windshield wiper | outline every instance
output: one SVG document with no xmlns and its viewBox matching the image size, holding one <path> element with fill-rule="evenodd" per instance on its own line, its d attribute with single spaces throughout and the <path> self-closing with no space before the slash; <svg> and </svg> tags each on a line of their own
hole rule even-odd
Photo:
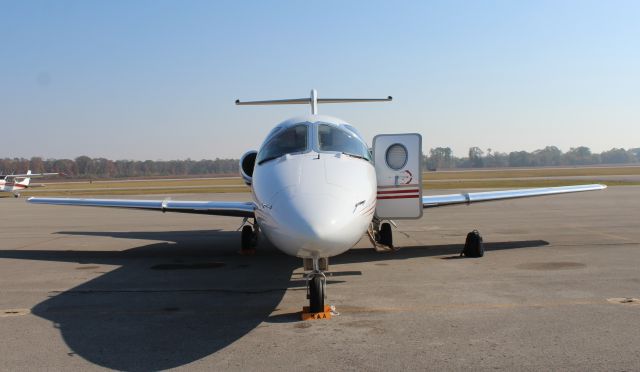
<svg viewBox="0 0 640 372">
<path fill-rule="evenodd" d="M 368 159 L 363 156 L 350 153 L 345 152 L 341 152 L 341 153 L 350 157 L 361 159 L 368 161 L 369 161 Z"/>
<path fill-rule="evenodd" d="M 260 165 L 264 163 L 278 158 L 282 156 L 283 155 L 276 155 L 278 156 L 274 156 L 263 159 L 258 162 L 258 165 Z"/>
</svg>

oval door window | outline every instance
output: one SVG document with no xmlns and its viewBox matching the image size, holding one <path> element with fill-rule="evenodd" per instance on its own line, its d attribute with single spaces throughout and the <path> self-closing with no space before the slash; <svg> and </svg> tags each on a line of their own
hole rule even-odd
<svg viewBox="0 0 640 372">
<path fill-rule="evenodd" d="M 386 158 L 386 162 L 389 167 L 394 170 L 400 170 L 406 165 L 408 158 L 408 153 L 406 147 L 401 144 L 397 143 L 388 147 L 385 158 Z"/>
</svg>

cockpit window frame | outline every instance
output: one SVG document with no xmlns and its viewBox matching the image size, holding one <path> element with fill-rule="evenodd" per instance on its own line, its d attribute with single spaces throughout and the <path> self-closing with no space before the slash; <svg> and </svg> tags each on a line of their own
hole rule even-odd
<svg viewBox="0 0 640 372">
<path fill-rule="evenodd" d="M 312 137 L 313 129 L 311 123 L 307 122 L 300 122 L 285 127 L 279 126 L 273 129 L 269 134 L 263 144 L 260 148 L 257 155 L 256 161 L 256 165 L 261 165 L 265 163 L 282 157 L 288 154 L 293 155 L 303 154 L 312 151 L 313 143 Z M 263 152 L 279 134 L 281 134 L 288 130 L 295 128 L 300 126 L 302 126 L 306 128 L 305 148 L 303 151 L 287 152 L 275 157 L 271 157 L 264 159 L 260 159 L 260 156 Z"/>
<path fill-rule="evenodd" d="M 366 161 L 373 164 L 373 158 L 370 150 L 366 142 L 358 131 L 352 125 L 320 121 L 314 122 L 306 121 L 302 121 L 288 125 L 281 125 L 274 128 L 269 132 L 258 152 L 256 162 L 256 166 L 260 166 L 272 160 L 278 159 L 286 155 L 298 155 L 313 152 L 320 154 L 341 154 Z M 260 155 L 263 151 L 277 136 L 285 131 L 298 126 L 305 126 L 307 131 L 306 141 L 306 147 L 304 151 L 286 153 L 274 158 L 260 159 Z M 363 154 L 354 154 L 341 151 L 321 150 L 319 130 L 321 125 L 326 125 L 345 132 L 351 135 L 363 145 Z"/>
<path fill-rule="evenodd" d="M 314 146 L 314 150 L 321 154 L 322 153 L 328 153 L 335 154 L 340 153 L 357 158 L 364 160 L 370 163 L 373 163 L 373 160 L 367 144 L 358 133 L 354 131 L 350 125 L 342 125 L 333 123 L 321 122 L 315 122 L 314 125 L 313 134 L 315 135 Z M 353 135 L 363 146 L 363 154 L 348 153 L 348 152 L 334 150 L 322 150 L 320 144 L 320 133 L 319 135 L 320 127 L 324 125 L 329 126 Z"/>
</svg>

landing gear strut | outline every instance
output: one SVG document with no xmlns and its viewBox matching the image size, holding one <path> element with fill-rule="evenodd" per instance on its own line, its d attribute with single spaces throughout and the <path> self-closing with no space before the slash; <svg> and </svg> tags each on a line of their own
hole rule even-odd
<svg viewBox="0 0 640 372">
<path fill-rule="evenodd" d="M 473 257 L 475 258 L 484 256 L 484 250 L 483 239 L 478 230 L 473 230 L 467 234 L 464 248 L 461 254 L 467 257 Z"/>
<path fill-rule="evenodd" d="M 256 222 L 252 225 L 243 225 L 241 233 L 241 248 L 240 253 L 243 255 L 251 255 L 255 254 L 255 249 L 257 245 L 258 235 L 258 228 Z"/>
<path fill-rule="evenodd" d="M 309 313 L 319 313 L 324 312 L 325 308 L 324 302 L 325 298 L 326 278 L 325 274 L 319 269 L 319 258 L 316 257 L 312 259 L 313 261 L 313 271 L 307 275 L 307 296 L 309 300 Z"/>
</svg>

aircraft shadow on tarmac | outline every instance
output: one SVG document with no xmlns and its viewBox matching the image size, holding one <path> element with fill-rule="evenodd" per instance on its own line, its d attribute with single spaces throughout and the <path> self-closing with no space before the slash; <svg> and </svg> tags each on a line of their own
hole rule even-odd
<svg viewBox="0 0 640 372">
<path fill-rule="evenodd" d="M 57 234 L 107 237 L 163 241 L 122 251 L 5 250 L 0 250 L 0 258 L 55 261 L 85 264 L 73 269 L 86 270 L 104 274 L 62 293 L 51 293 L 51 297 L 33 308 L 32 313 L 53 323 L 71 350 L 70 357 L 79 356 L 100 366 L 120 370 L 158 370 L 182 366 L 210 355 L 233 343 L 264 322 L 282 322 L 282 316 L 271 316 L 288 289 L 304 291 L 304 281 L 292 279 L 292 272 L 302 264 L 299 259 L 282 254 L 266 242 L 260 243 L 256 257 L 238 256 L 239 232 L 206 231 L 145 232 L 61 232 Z M 403 247 L 400 251 L 389 254 L 376 253 L 373 249 L 355 249 L 332 259 L 332 264 L 338 264 L 415 258 L 459 253 L 463 245 Z M 544 241 L 516 241 L 487 244 L 487 250 L 540 247 L 549 244 Z M 297 319 L 294 315 L 283 320 L 292 321 Z"/>
</svg>

